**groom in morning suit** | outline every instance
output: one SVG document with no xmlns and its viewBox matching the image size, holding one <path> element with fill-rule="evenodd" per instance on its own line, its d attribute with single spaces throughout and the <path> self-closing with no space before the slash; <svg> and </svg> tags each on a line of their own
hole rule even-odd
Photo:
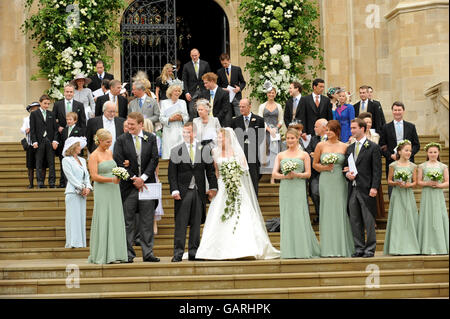
<svg viewBox="0 0 450 319">
<path fill-rule="evenodd" d="M 123 204 L 126 230 L 128 255 L 128 262 L 131 263 L 136 256 L 133 246 L 136 230 L 135 226 L 136 214 L 139 214 L 139 229 L 143 260 L 145 262 L 158 262 L 161 260 L 153 255 L 153 249 L 154 237 L 153 226 L 154 214 L 159 200 L 139 200 L 139 192 L 146 188 L 145 183 L 155 183 L 155 170 L 158 164 L 159 159 L 156 138 L 153 134 L 143 131 L 143 127 L 144 119 L 141 113 L 133 112 L 128 115 L 127 121 L 128 123 L 128 133 L 123 134 L 117 138 L 114 148 L 114 159 L 118 166 L 124 167 L 124 160 L 129 160 L 129 165 L 126 169 L 131 177 L 126 181 L 120 180 L 120 186 Z"/>
<path fill-rule="evenodd" d="M 206 214 L 206 193 L 211 200 L 216 194 L 217 190 L 217 181 L 211 151 L 212 151 L 209 145 L 202 146 L 201 143 L 194 139 L 195 135 L 194 127 L 192 122 L 187 122 L 183 128 L 183 143 L 172 148 L 169 161 L 168 176 L 171 194 L 175 201 L 175 225 L 174 248 L 174 255 L 171 262 L 181 262 L 184 251 L 186 238 L 186 229 L 189 224 L 190 228 L 188 250 L 188 260 L 195 260 L 196 253 L 200 242 L 200 225 L 205 222 Z M 205 179 L 205 172 L 209 185 L 209 189 L 208 193 L 206 192 Z"/>
<path fill-rule="evenodd" d="M 247 159 L 250 174 L 256 195 L 258 195 L 258 185 L 261 175 L 259 172 L 260 168 L 259 153 L 261 145 L 265 145 L 264 141 L 265 137 L 265 123 L 263 118 L 255 114 L 251 113 L 251 101 L 245 98 L 239 102 L 241 116 L 233 118 L 231 125 L 236 134 Z"/>
<path fill-rule="evenodd" d="M 348 171 L 348 166 L 344 168 L 345 174 L 348 181 L 348 210 L 355 246 L 355 252 L 351 257 L 374 257 L 376 246 L 376 238 L 375 221 L 377 210 L 376 195 L 381 182 L 381 153 L 378 145 L 367 139 L 365 133 L 367 128 L 366 123 L 362 120 L 357 118 L 352 120 L 351 125 L 351 132 L 356 141 L 347 148 L 346 155 L 346 160 L 348 164 L 349 155 L 353 154 L 357 171 L 357 175 L 353 172 Z M 367 240 L 365 240 L 365 230 L 367 234 Z"/>
<path fill-rule="evenodd" d="M 306 134 L 315 135 L 314 128 L 315 123 L 318 119 L 323 118 L 328 121 L 333 119 L 332 106 L 329 98 L 323 95 L 322 94 L 325 87 L 324 80 L 320 79 L 315 79 L 312 84 L 313 92 L 312 94 L 306 96 L 302 96 L 298 105 L 296 112 L 295 119 L 300 120 L 304 127 L 304 131 Z"/>
</svg>

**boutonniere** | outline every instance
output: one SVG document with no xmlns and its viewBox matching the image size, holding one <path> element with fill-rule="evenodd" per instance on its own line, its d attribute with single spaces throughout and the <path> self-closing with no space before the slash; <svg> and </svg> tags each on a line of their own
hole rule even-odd
<svg viewBox="0 0 450 319">
<path fill-rule="evenodd" d="M 252 122 L 256 121 L 256 118 L 252 118 L 251 120 Z"/>
<path fill-rule="evenodd" d="M 198 151 L 201 151 L 202 149 L 202 145 L 200 145 L 197 147 Z"/>
<path fill-rule="evenodd" d="M 148 140 L 148 136 L 146 135 L 145 134 L 142 138 L 143 140 L 147 142 Z"/>
<path fill-rule="evenodd" d="M 367 140 L 363 145 L 365 148 L 368 148 L 370 144 L 369 143 Z"/>
<path fill-rule="evenodd" d="M 75 134 L 77 134 L 79 132 L 76 130 L 72 132 Z"/>
</svg>

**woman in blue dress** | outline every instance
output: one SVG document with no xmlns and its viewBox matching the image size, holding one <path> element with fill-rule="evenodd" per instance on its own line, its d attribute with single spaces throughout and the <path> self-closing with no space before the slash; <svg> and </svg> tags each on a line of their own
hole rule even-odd
<svg viewBox="0 0 450 319">
<path fill-rule="evenodd" d="M 340 89 L 336 92 L 338 95 L 338 100 L 337 107 L 334 113 L 334 119 L 339 121 L 341 128 L 340 139 L 342 143 L 347 143 L 351 135 L 350 125 L 352 120 L 355 118 L 355 113 L 353 105 L 344 103 L 347 101 L 347 97 L 346 93 L 344 89 Z"/>
<path fill-rule="evenodd" d="M 66 229 L 66 241 L 65 248 L 79 248 L 86 247 L 86 199 L 92 189 L 90 182 L 90 176 L 88 172 L 85 159 L 78 156 L 87 143 L 85 137 L 69 137 L 65 142 L 63 152 L 62 168 L 67 179 L 67 183 L 65 193 L 66 219 L 65 223 Z"/>
</svg>

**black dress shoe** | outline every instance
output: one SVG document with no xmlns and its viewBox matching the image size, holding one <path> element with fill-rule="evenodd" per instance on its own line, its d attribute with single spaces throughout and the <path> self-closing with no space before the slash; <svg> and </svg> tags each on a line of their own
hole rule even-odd
<svg viewBox="0 0 450 319">
<path fill-rule="evenodd" d="M 171 262 L 181 262 L 182 260 L 182 258 L 178 257 L 173 257 L 171 260 Z"/>
<path fill-rule="evenodd" d="M 43 189 L 48 187 L 44 185 L 39 185 L 38 188 Z"/>
<path fill-rule="evenodd" d="M 59 185 L 58 188 L 65 188 L 67 186 L 63 185 Z"/>
<path fill-rule="evenodd" d="M 31 189 L 35 188 L 34 187 L 33 185 L 30 185 L 26 188 Z"/>
<path fill-rule="evenodd" d="M 374 257 L 374 254 L 372 253 L 363 253 L 365 254 L 361 257 L 365 258 L 369 258 Z"/>
<path fill-rule="evenodd" d="M 364 253 L 362 252 L 357 252 L 353 254 L 352 255 L 351 257 L 353 258 L 362 257 L 364 256 Z"/>
<path fill-rule="evenodd" d="M 319 217 L 315 217 L 313 221 L 313 224 L 319 224 Z"/>
<path fill-rule="evenodd" d="M 142 260 L 145 262 L 159 262 L 160 260 L 160 259 L 152 255 L 151 256 L 145 259 Z"/>
<path fill-rule="evenodd" d="M 56 188 L 56 186 L 54 185 L 50 185 L 49 188 Z"/>
</svg>

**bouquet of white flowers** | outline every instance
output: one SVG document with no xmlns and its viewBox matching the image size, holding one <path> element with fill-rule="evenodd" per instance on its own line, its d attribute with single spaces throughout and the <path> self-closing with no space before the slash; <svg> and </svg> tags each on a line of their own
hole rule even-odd
<svg viewBox="0 0 450 319">
<path fill-rule="evenodd" d="M 236 160 L 231 160 L 231 161 L 224 163 L 219 167 L 219 171 L 223 181 L 225 185 L 225 189 L 227 194 L 226 205 L 224 212 L 221 217 L 222 222 L 226 221 L 236 214 L 237 215 L 236 222 L 233 231 L 234 234 L 239 217 L 241 200 L 240 186 L 241 188 L 241 176 L 243 175 L 244 171 Z"/>
<path fill-rule="evenodd" d="M 398 170 L 400 171 L 396 171 L 394 175 L 394 180 L 397 181 L 401 181 L 405 182 L 409 181 L 411 177 L 411 173 L 408 171 L 402 170 Z"/>
<path fill-rule="evenodd" d="M 298 163 L 290 160 L 288 160 L 281 165 L 281 169 L 282 173 L 286 176 L 287 175 L 291 172 L 295 171 L 298 167 L 299 166 Z"/>
<path fill-rule="evenodd" d="M 338 162 L 339 158 L 336 154 L 332 153 L 327 153 L 329 154 L 324 155 L 321 161 L 323 165 L 324 164 L 326 165 L 331 164 L 336 164 Z"/>
<path fill-rule="evenodd" d="M 427 177 L 432 181 L 438 182 L 443 180 L 443 175 L 439 170 L 435 169 L 430 169 L 426 174 Z"/>
<path fill-rule="evenodd" d="M 112 169 L 112 174 L 122 180 L 128 180 L 130 176 L 126 169 L 122 167 L 116 167 Z"/>
</svg>

